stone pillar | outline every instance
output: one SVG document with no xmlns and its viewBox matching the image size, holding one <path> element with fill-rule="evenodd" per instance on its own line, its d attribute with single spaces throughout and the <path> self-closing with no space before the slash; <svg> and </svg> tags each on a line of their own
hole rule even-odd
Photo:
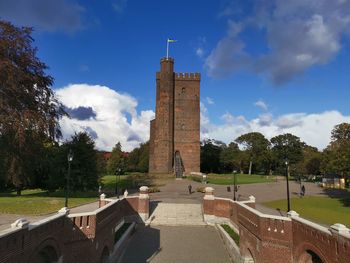
<svg viewBox="0 0 350 263">
<path fill-rule="evenodd" d="M 106 197 L 106 196 L 103 192 L 100 196 L 99 203 L 99 208 L 102 207 L 108 203 L 108 201 L 107 203 L 105 199 Z"/>
<path fill-rule="evenodd" d="M 205 190 L 205 194 L 203 200 L 203 205 L 204 221 L 208 223 L 209 224 L 214 224 L 215 222 L 214 208 L 215 202 L 214 189 L 211 187 L 206 187 Z"/>
<path fill-rule="evenodd" d="M 149 188 L 146 186 L 141 186 L 139 190 L 140 190 L 139 199 L 138 209 L 138 213 L 140 217 L 143 221 L 146 221 L 149 217 L 149 193 Z"/>
</svg>

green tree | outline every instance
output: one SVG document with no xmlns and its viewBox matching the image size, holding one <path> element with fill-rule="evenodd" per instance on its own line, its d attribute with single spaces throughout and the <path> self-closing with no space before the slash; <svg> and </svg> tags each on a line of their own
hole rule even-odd
<svg viewBox="0 0 350 263">
<path fill-rule="evenodd" d="M 133 172 L 148 172 L 149 162 L 149 142 L 145 142 L 147 143 L 141 143 L 140 146 L 131 151 L 128 156 L 127 161 L 127 170 Z"/>
<path fill-rule="evenodd" d="M 44 147 L 44 143 L 47 139 L 54 140 L 60 135 L 58 120 L 64 113 L 62 105 L 59 103 L 50 87 L 53 82 L 53 78 L 44 72 L 48 67 L 36 57 L 37 49 L 33 47 L 32 29 L 27 27 L 18 28 L 9 23 L 4 21 L 0 21 L 0 125 L 0 134 L 4 147 L 0 149 L 2 152 L 0 162 L 6 176 L 5 180 L 14 186 L 20 195 L 22 188 L 33 184 L 33 178 L 37 163 Z"/>
<path fill-rule="evenodd" d="M 257 164 L 263 165 L 263 157 L 267 154 L 269 145 L 270 144 L 268 140 L 266 139 L 264 135 L 258 132 L 253 132 L 245 134 L 244 134 L 240 136 L 234 141 L 241 145 L 242 145 L 244 149 L 249 157 L 249 169 L 248 173 L 251 175 L 253 166 L 253 162 L 257 162 Z"/>
<path fill-rule="evenodd" d="M 222 172 L 230 172 L 230 173 L 234 170 L 240 171 L 241 169 L 241 152 L 236 142 L 231 142 L 227 147 L 223 148 L 221 152 L 220 157 L 221 168 Z"/>
<path fill-rule="evenodd" d="M 216 140 L 210 139 L 201 142 L 201 146 L 200 165 L 201 171 L 207 173 L 219 173 L 220 171 L 220 155 L 222 151 L 226 146 L 224 143 Z"/>
<path fill-rule="evenodd" d="M 68 165 L 67 156 L 70 150 L 72 150 L 73 156 L 73 161 L 71 162 L 70 189 L 73 191 L 79 191 L 94 190 L 98 188 L 98 181 L 97 160 L 97 156 L 96 152 L 94 148 L 95 145 L 93 140 L 88 134 L 84 132 L 80 132 L 72 136 L 72 140 L 67 142 L 62 145 L 62 152 L 65 153 L 62 157 L 66 161 L 60 161 L 64 164 L 64 168 L 68 169 L 67 168 Z M 67 174 L 67 170 L 65 170 L 65 174 Z"/>
<path fill-rule="evenodd" d="M 123 173 L 125 171 L 126 167 L 126 161 L 123 154 L 121 144 L 119 141 L 114 147 L 112 150 L 110 159 L 108 160 L 107 165 L 107 170 L 109 174 L 115 174 L 120 168 L 121 173 Z"/>
<path fill-rule="evenodd" d="M 323 153 L 323 157 L 321 165 L 321 168 L 324 173 L 335 173 L 343 176 L 344 177 L 349 177 L 350 173 L 350 123 L 341 123 L 343 124 L 336 125 L 332 131 L 331 140 L 330 144 L 326 148 Z"/>
<path fill-rule="evenodd" d="M 286 134 L 279 135 L 272 138 L 271 139 L 272 148 L 271 149 L 272 156 L 277 169 L 278 169 L 279 173 L 283 174 L 284 169 L 285 165 L 285 161 L 288 160 L 288 170 L 290 174 L 290 170 L 289 168 L 290 166 L 295 173 L 295 168 L 298 162 L 303 161 L 303 151 L 305 143 L 300 141 L 300 138 L 294 135 L 288 133 Z"/>
</svg>

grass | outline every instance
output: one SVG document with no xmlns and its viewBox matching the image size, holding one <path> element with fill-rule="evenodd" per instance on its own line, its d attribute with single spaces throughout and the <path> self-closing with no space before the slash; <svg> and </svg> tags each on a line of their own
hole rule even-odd
<svg viewBox="0 0 350 263">
<path fill-rule="evenodd" d="M 300 216 L 318 223 L 331 225 L 335 223 L 340 223 L 350 227 L 350 211 L 349 200 L 344 200 L 340 198 L 334 198 L 319 196 L 309 196 L 301 198 L 291 198 L 291 209 L 296 211 Z M 286 211 L 287 209 L 287 204 L 286 200 L 278 200 L 265 203 L 263 204 L 269 207 Z"/>
<path fill-rule="evenodd" d="M 262 183 L 275 182 L 275 176 L 256 175 L 254 174 L 250 175 L 246 174 L 237 174 L 236 177 L 236 182 L 239 186 L 239 184 L 243 184 Z M 224 185 L 232 185 L 234 181 L 234 175 L 232 174 L 208 174 L 207 177 L 207 182 L 211 184 Z M 189 177 L 189 179 L 195 181 L 200 181 L 201 183 L 201 178 L 192 176 L 193 177 Z"/>
<path fill-rule="evenodd" d="M 223 224 L 221 225 L 223 228 L 229 235 L 234 241 L 237 245 L 238 246 L 239 246 L 239 242 L 240 238 L 238 234 L 228 225 L 227 224 Z"/>
<path fill-rule="evenodd" d="M 23 190 L 21 196 L 16 196 L 16 192 L 4 193 L 0 193 L 0 213 L 12 214 L 35 215 L 41 215 L 56 212 L 64 206 L 65 200 L 65 194 L 62 190 L 48 195 L 47 191 L 44 191 L 40 189 L 32 189 L 30 190 Z M 76 193 L 69 197 L 68 203 L 69 207 L 73 207 L 92 202 L 97 201 L 98 197 L 96 191 L 93 196 L 91 192 L 86 192 L 84 193 Z"/>
<path fill-rule="evenodd" d="M 11 192 L 0 193 L 0 213 L 9 214 L 36 215 L 41 215 L 53 213 L 64 207 L 65 199 L 65 190 L 59 190 L 49 194 L 47 191 L 40 189 L 28 189 L 22 191 L 22 196 L 17 196 L 15 191 Z M 121 189 L 130 189 L 139 187 L 141 184 L 146 183 L 148 177 L 145 174 L 134 173 L 127 175 L 121 175 L 118 184 L 118 188 L 121 193 Z M 91 191 L 70 193 L 68 204 L 70 208 L 93 202 L 98 200 L 99 195 L 97 191 Z M 106 193 L 109 196 L 114 195 L 116 179 L 116 175 L 109 175 L 102 177 L 102 191 Z"/>
</svg>

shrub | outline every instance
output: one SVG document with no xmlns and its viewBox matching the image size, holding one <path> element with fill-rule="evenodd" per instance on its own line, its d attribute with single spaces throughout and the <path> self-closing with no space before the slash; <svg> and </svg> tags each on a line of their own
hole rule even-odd
<svg viewBox="0 0 350 263">
<path fill-rule="evenodd" d="M 197 188 L 196 189 L 197 192 L 205 193 L 205 187 L 199 187 Z"/>
<path fill-rule="evenodd" d="M 149 189 L 149 193 L 153 193 L 160 192 L 160 189 L 157 187 L 150 187 Z"/>
<path fill-rule="evenodd" d="M 229 226 L 230 225 L 225 224 L 220 225 L 222 226 L 224 230 L 225 230 L 238 246 L 239 246 L 239 242 L 240 238 L 238 234 Z"/>
</svg>

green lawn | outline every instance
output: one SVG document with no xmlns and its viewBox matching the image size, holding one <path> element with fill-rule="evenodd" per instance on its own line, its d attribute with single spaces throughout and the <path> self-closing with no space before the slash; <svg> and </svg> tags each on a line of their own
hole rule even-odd
<svg viewBox="0 0 350 263">
<path fill-rule="evenodd" d="M 338 198 L 323 197 L 317 196 L 309 196 L 302 198 L 291 198 L 291 209 L 296 211 L 298 213 L 303 217 L 319 223 L 328 224 L 340 223 L 350 227 L 350 206 L 348 205 L 350 200 L 346 200 Z M 272 208 L 278 208 L 284 211 L 288 210 L 287 209 L 287 204 L 286 200 L 278 200 L 265 203 L 263 204 Z"/>
<path fill-rule="evenodd" d="M 238 185 L 241 184 L 263 183 L 271 182 L 275 182 L 276 178 L 275 176 L 256 175 L 254 174 L 250 175 L 246 174 L 237 174 L 236 177 L 236 182 Z M 226 185 L 232 185 L 234 181 L 234 178 L 233 174 L 208 174 L 207 177 L 207 182 L 211 184 Z M 197 176 L 196 180 L 193 176 L 188 178 L 197 181 L 202 179 Z"/>
<path fill-rule="evenodd" d="M 65 190 L 59 190 L 52 193 L 39 189 L 30 189 L 28 190 L 23 190 L 21 196 L 17 196 L 15 191 L 11 192 L 0 193 L 0 213 L 31 215 L 41 215 L 56 212 L 64 206 L 65 200 Z M 69 207 L 73 207 L 92 202 L 97 201 L 99 197 L 98 190 L 94 191 L 80 192 L 71 193 L 68 202 Z M 139 184 L 144 183 L 145 174 L 140 174 L 134 173 L 129 175 L 121 175 L 119 180 L 119 176 L 117 177 L 118 181 L 118 188 L 121 194 L 123 189 L 128 189 L 137 188 Z M 102 178 L 102 191 L 109 196 L 114 195 L 115 191 L 116 175 L 107 175 Z"/>
<path fill-rule="evenodd" d="M 21 196 L 16 196 L 16 192 L 4 193 L 0 193 L 0 213 L 15 214 L 34 215 L 38 215 L 51 213 L 56 212 L 64 206 L 65 200 L 65 193 L 62 191 L 58 191 L 49 195 L 48 196 L 47 192 L 39 189 L 34 189 L 30 190 L 23 190 Z M 93 202 L 98 200 L 98 193 L 86 192 L 84 193 L 76 193 L 69 197 L 68 203 L 69 207 L 73 207 L 88 203 Z"/>
</svg>

